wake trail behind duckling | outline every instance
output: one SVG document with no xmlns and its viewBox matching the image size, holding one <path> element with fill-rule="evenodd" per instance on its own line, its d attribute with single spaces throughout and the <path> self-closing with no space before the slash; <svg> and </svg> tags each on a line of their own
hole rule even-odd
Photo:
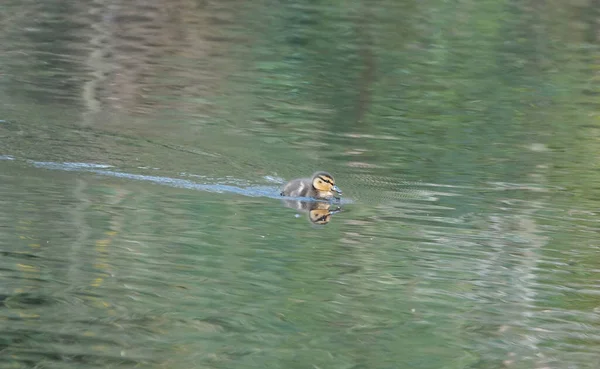
<svg viewBox="0 0 600 369">
<path fill-rule="evenodd" d="M 220 183 L 200 183 L 185 179 L 124 172 L 116 170 L 112 170 L 113 166 L 102 164 L 67 162 L 60 163 L 56 162 L 45 162 L 28 160 L 26 161 L 35 167 L 44 169 L 92 173 L 103 176 L 148 182 L 171 187 L 217 193 L 230 193 L 253 197 L 265 197 L 275 199 L 285 199 L 280 194 L 281 189 L 277 186 L 258 185 L 238 186 Z M 310 201 L 314 201 L 314 199 L 306 198 L 292 198 L 295 200 Z M 227 178 L 222 182 L 232 182 L 231 178 Z M 344 203 L 349 203 L 351 200 L 344 200 Z M 272 183 L 276 181 L 266 179 Z"/>
</svg>

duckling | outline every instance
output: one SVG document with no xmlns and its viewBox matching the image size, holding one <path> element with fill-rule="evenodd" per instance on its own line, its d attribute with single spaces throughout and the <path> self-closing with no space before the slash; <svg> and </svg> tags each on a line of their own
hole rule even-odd
<svg viewBox="0 0 600 369">
<path fill-rule="evenodd" d="M 317 172 L 310 178 L 301 178 L 292 180 L 285 185 L 281 193 L 282 196 L 297 197 L 309 197 L 317 199 L 327 199 L 329 200 L 335 197 L 333 191 L 341 195 L 342 191 L 336 186 L 333 176 L 326 172 Z"/>
</svg>

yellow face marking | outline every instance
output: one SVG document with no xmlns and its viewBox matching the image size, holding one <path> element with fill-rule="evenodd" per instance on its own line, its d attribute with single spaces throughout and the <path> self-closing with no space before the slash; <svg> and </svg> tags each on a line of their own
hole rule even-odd
<svg viewBox="0 0 600 369">
<path fill-rule="evenodd" d="M 331 177 L 323 175 L 318 175 L 313 181 L 313 185 L 317 190 L 321 191 L 330 192 L 332 188 L 335 184 L 334 180 Z"/>
</svg>

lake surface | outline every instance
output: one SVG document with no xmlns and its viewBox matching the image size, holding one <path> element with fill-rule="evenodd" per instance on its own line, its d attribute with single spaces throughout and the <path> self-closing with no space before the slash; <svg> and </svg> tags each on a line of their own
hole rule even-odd
<svg viewBox="0 0 600 369">
<path fill-rule="evenodd" d="M 158 1 L 138 2 L 4 0 L 0 8 L 0 368 L 230 368 L 597 369 L 600 358 L 600 102 L 598 10 L 595 2 L 465 1 L 206 1 Z M 321 203 L 297 210 L 294 199 L 281 200 L 278 189 L 289 179 L 307 176 L 318 170 L 330 171 L 345 194 L 340 204 Z"/>
</svg>

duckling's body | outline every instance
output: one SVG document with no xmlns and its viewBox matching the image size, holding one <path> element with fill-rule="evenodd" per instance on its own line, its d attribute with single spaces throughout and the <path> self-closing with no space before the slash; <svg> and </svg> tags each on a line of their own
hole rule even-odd
<svg viewBox="0 0 600 369">
<path fill-rule="evenodd" d="M 315 191 L 312 186 L 312 178 L 300 178 L 292 180 L 285 185 L 281 193 L 283 196 L 296 197 L 311 197 Z"/>
<path fill-rule="evenodd" d="M 334 192 L 336 192 L 341 195 L 341 190 L 335 185 L 335 181 L 329 173 L 323 172 L 317 172 L 310 178 L 301 178 L 292 180 L 285 185 L 281 193 L 282 196 L 295 197 L 308 197 L 318 199 L 331 199 L 335 197 Z"/>
</svg>

